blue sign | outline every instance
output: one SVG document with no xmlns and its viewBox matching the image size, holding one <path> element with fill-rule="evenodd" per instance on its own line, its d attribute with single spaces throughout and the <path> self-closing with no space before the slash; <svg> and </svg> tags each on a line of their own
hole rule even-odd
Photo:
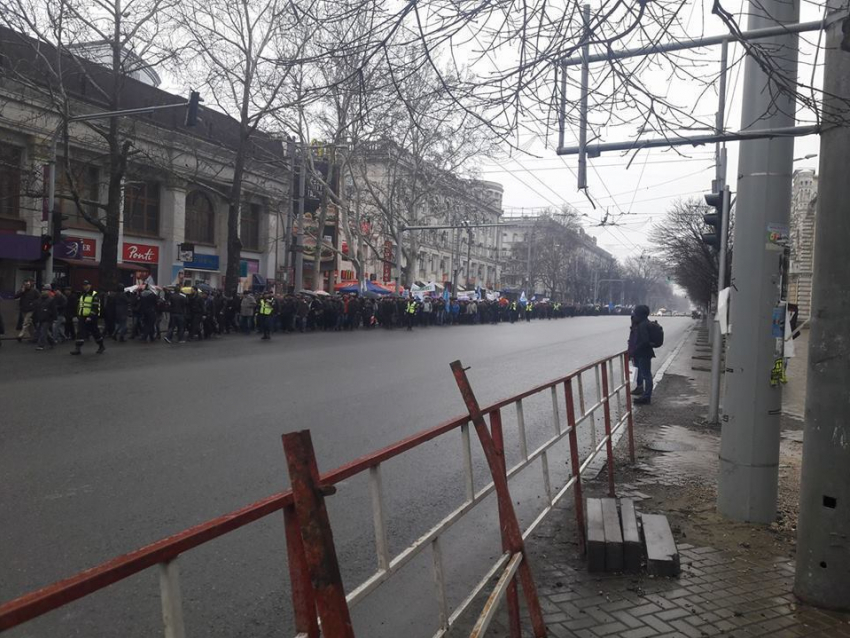
<svg viewBox="0 0 850 638">
<path fill-rule="evenodd" d="M 208 255 L 195 252 L 193 261 L 184 263 L 183 267 L 186 269 L 195 270 L 219 270 L 219 255 Z"/>
</svg>

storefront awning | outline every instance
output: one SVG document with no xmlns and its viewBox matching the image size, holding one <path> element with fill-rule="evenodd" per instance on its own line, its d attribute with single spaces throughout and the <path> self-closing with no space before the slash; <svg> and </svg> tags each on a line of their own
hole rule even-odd
<svg viewBox="0 0 850 638">
<path fill-rule="evenodd" d="M 41 239 L 37 236 L 0 233 L 0 258 L 5 259 L 25 261 L 33 261 L 40 260 L 42 256 L 41 249 Z"/>
<path fill-rule="evenodd" d="M 81 267 L 98 269 L 100 266 L 100 262 L 98 261 L 86 259 L 70 259 L 56 258 L 56 261 L 61 262 L 76 267 Z M 117 266 L 119 270 L 135 271 L 144 270 L 149 272 L 151 268 L 147 265 L 130 263 L 118 263 Z"/>
</svg>

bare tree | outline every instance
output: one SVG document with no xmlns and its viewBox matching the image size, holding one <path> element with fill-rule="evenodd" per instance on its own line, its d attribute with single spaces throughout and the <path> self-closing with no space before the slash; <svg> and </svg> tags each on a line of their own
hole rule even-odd
<svg viewBox="0 0 850 638">
<path fill-rule="evenodd" d="M 175 0 L 94 0 L 88 4 L 62 0 L 57 3 L 42 0 L 0 0 L 0 23 L 20 34 L 20 45 L 28 48 L 31 58 L 6 71 L 39 94 L 57 122 L 53 141 L 61 141 L 62 153 L 58 162 L 70 197 L 79 215 L 95 227 L 103 235 L 100 268 L 102 285 L 112 288 L 118 283 L 118 243 L 124 179 L 133 149 L 133 121 L 125 118 L 111 117 L 72 125 L 74 116 L 90 113 L 92 104 L 109 112 L 121 110 L 127 77 L 152 69 L 172 57 L 173 52 L 161 46 L 161 13 L 169 9 Z M 85 137 L 87 133 L 106 147 L 105 160 L 107 175 L 106 200 L 92 199 L 80 183 L 79 172 L 71 169 L 75 148 L 71 138 Z"/>
<path fill-rule="evenodd" d="M 664 222 L 653 227 L 653 235 L 662 259 L 676 283 L 684 289 L 694 303 L 706 307 L 710 305 L 712 295 L 716 292 L 718 275 L 718 259 L 716 251 L 702 241 L 702 234 L 706 232 L 703 215 L 713 211 L 697 198 L 676 201 L 667 212 Z M 730 217 L 727 257 L 727 285 L 731 278 L 731 268 L 733 247 L 732 242 L 734 223 Z"/>
<path fill-rule="evenodd" d="M 255 140 L 257 133 L 265 127 L 274 128 L 304 95 L 294 94 L 289 90 L 295 82 L 307 42 L 318 27 L 313 15 L 317 2 L 309 2 L 302 6 L 287 0 L 188 0 L 177 4 L 174 14 L 176 22 L 175 37 L 186 40 L 186 49 L 180 61 L 184 79 L 202 91 L 207 101 L 218 110 L 230 115 L 240 123 L 228 192 L 226 290 L 232 294 L 237 290 L 242 244 L 238 234 L 246 170 L 251 162 L 274 162 L 281 158 L 271 158 Z"/>
<path fill-rule="evenodd" d="M 493 141 L 479 121 L 471 116 L 455 101 L 447 84 L 461 81 L 438 76 L 428 66 L 416 62 L 417 54 L 408 46 L 387 54 L 399 63 L 385 67 L 389 81 L 384 84 L 383 95 L 370 104 L 365 134 L 351 159 L 354 185 L 363 190 L 374 218 L 379 220 L 383 234 L 394 239 L 398 252 L 396 259 L 397 272 L 406 285 L 412 283 L 417 266 L 421 238 L 415 233 L 403 233 L 404 226 L 425 225 L 436 219 L 453 221 L 450 202 L 465 190 L 456 180 L 472 158 L 491 152 Z"/>
</svg>

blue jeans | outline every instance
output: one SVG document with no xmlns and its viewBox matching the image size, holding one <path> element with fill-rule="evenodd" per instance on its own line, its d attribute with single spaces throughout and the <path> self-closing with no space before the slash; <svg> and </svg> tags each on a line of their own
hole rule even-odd
<svg viewBox="0 0 850 638">
<path fill-rule="evenodd" d="M 649 357 L 640 357 L 635 359 L 635 363 L 638 371 L 637 378 L 637 386 L 642 386 L 644 390 L 644 397 L 651 398 L 653 387 L 653 382 L 651 366 L 652 359 Z"/>
</svg>

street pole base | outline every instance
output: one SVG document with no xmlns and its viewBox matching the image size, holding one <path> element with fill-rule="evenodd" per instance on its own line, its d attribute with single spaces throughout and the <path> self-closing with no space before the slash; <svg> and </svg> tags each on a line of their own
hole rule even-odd
<svg viewBox="0 0 850 638">
<path fill-rule="evenodd" d="M 775 521 L 777 516 L 778 463 L 759 466 L 749 466 L 721 457 L 719 461 L 719 469 L 717 507 L 720 514 L 732 521 L 767 525 Z"/>
</svg>

